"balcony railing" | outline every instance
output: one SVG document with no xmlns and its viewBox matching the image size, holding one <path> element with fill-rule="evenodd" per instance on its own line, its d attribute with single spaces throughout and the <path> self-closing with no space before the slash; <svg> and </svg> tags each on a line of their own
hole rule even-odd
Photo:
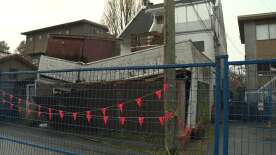
<svg viewBox="0 0 276 155">
<path fill-rule="evenodd" d="M 147 33 L 132 34 L 131 37 L 131 51 L 133 52 L 144 49 L 160 45 L 164 44 L 163 43 L 163 34 L 158 32 L 145 32 Z"/>
</svg>

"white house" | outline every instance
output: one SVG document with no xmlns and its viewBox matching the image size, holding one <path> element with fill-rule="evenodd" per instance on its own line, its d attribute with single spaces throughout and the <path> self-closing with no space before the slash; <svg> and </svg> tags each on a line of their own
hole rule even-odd
<svg viewBox="0 0 276 155">
<path fill-rule="evenodd" d="M 198 49 L 201 52 L 205 55 L 210 59 L 214 61 L 216 55 L 221 55 L 226 54 L 227 50 L 226 40 L 225 33 L 222 10 L 220 1 L 200 0 L 180 0 L 176 1 L 175 8 L 175 17 L 176 43 L 181 42 L 187 40 L 191 40 Z M 121 56 L 138 50 L 137 46 L 147 46 L 151 47 L 155 45 L 163 44 L 162 37 L 160 42 L 156 41 L 150 41 L 153 37 L 151 33 L 160 33 L 163 37 L 163 27 L 164 17 L 163 19 L 164 10 L 163 3 L 159 4 L 149 5 L 141 9 L 134 19 L 130 22 L 124 30 L 118 37 L 121 41 Z M 139 43 L 136 46 L 137 38 Z"/>
</svg>

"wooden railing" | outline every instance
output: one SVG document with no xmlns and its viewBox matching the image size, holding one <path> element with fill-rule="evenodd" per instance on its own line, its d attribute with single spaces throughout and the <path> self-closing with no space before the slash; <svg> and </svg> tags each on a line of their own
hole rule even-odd
<svg viewBox="0 0 276 155">
<path fill-rule="evenodd" d="M 144 49 L 155 46 L 164 44 L 163 43 L 163 34 L 158 32 L 145 32 L 147 33 L 132 34 L 131 37 L 131 51 L 133 52 Z"/>
</svg>

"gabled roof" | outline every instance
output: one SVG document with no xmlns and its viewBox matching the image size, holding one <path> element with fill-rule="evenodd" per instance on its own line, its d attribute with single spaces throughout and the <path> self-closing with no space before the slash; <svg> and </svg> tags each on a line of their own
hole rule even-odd
<svg viewBox="0 0 276 155">
<path fill-rule="evenodd" d="M 238 21 L 240 33 L 241 43 L 244 43 L 245 42 L 244 29 L 244 23 L 251 21 L 260 21 L 265 20 L 276 19 L 276 12 L 270 12 L 272 13 L 268 13 L 254 14 L 246 15 L 238 16 Z"/>
<path fill-rule="evenodd" d="M 31 62 L 27 60 L 23 57 L 17 54 L 10 54 L 12 55 L 5 56 L 0 58 L 0 63 L 6 62 L 10 60 L 14 59 L 21 62 L 32 69 L 35 70 L 37 69 L 37 67 L 31 63 Z"/>
<path fill-rule="evenodd" d="M 39 29 L 34 30 L 21 33 L 22 35 L 26 35 L 34 33 L 43 31 L 48 30 L 50 30 L 66 26 L 69 26 L 77 24 L 87 24 L 98 27 L 105 30 L 107 33 L 108 29 L 107 26 L 100 24 L 84 19 L 83 19 L 81 20 L 80 20 L 72 22 L 61 24 L 52 26 Z"/>
<path fill-rule="evenodd" d="M 130 35 L 130 34 L 141 33 L 148 32 L 151 26 L 152 26 L 153 20 L 153 16 L 149 13 L 146 12 L 147 8 L 142 8 L 136 15 L 128 24 L 122 32 L 118 36 L 119 39 L 122 39 Z"/>
</svg>

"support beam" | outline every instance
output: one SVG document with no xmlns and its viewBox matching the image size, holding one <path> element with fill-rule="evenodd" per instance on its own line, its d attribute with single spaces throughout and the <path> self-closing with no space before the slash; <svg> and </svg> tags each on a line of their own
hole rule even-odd
<svg viewBox="0 0 276 155">
<path fill-rule="evenodd" d="M 170 121 L 167 122 L 165 126 L 165 149 L 167 150 L 167 154 L 171 155 L 175 154 L 176 150 L 177 150 L 176 139 L 176 132 L 177 134 L 176 128 L 177 124 L 176 123 L 177 118 L 176 105 L 176 86 L 175 80 L 176 74 L 175 69 L 166 69 L 164 72 L 164 81 L 169 87 L 167 93 L 165 93 L 164 98 L 164 112 L 173 112 L 175 117 Z M 164 16 L 165 20 L 164 27 L 164 37 L 165 41 L 164 54 L 164 64 L 175 64 L 175 4 L 174 0 L 164 0 L 165 15 Z"/>
</svg>

